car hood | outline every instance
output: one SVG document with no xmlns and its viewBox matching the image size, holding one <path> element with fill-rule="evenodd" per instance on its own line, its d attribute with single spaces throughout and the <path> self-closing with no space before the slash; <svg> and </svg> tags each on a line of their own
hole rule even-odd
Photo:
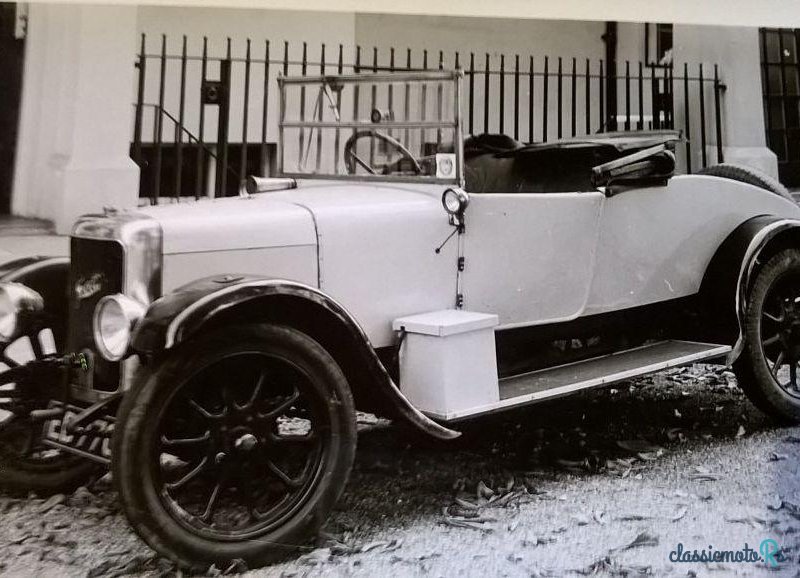
<svg viewBox="0 0 800 578">
<path fill-rule="evenodd" d="M 165 254 L 176 254 L 228 250 L 317 245 L 317 220 L 350 221 L 355 214 L 368 219 L 370 215 L 393 216 L 398 220 L 418 212 L 444 214 L 439 199 L 440 192 L 435 192 L 431 186 L 337 183 L 316 181 L 301 183 L 297 189 L 252 195 L 248 197 L 236 197 L 148 207 L 136 211 L 158 220 L 163 230 Z"/>
<path fill-rule="evenodd" d="M 283 247 L 317 245 L 317 239 L 313 216 L 308 209 L 300 205 L 264 195 L 256 195 L 245 198 L 237 197 L 149 207 L 136 211 L 157 220 L 163 230 L 163 246 L 165 255 L 228 250 L 240 250 L 271 247 Z"/>
</svg>

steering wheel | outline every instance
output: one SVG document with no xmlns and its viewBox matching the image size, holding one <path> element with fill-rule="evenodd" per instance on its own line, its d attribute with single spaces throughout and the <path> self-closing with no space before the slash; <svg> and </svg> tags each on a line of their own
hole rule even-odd
<svg viewBox="0 0 800 578">
<path fill-rule="evenodd" d="M 368 137 L 378 139 L 395 148 L 401 153 L 402 157 L 410 160 L 416 174 L 422 174 L 422 169 L 418 161 L 408 149 L 400 142 L 396 139 L 379 131 L 373 130 L 364 130 L 355 133 L 349 137 L 344 146 L 344 159 L 348 174 L 356 174 L 357 164 L 373 175 L 379 174 L 376 169 L 359 157 L 353 150 L 356 141 L 362 138 Z"/>
</svg>

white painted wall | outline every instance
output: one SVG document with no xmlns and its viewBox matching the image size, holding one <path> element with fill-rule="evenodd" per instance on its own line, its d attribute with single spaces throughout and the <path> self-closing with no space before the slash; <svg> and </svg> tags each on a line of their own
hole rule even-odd
<svg viewBox="0 0 800 578">
<path fill-rule="evenodd" d="M 696 74 L 698 63 L 704 63 L 704 74 L 713 76 L 713 63 L 719 64 L 722 80 L 727 88 L 721 101 L 722 125 L 725 161 L 743 163 L 760 169 L 777 178 L 777 158 L 766 146 L 766 139 L 763 109 L 758 28 L 752 27 L 719 27 L 686 25 L 674 27 L 674 50 L 676 62 L 689 62 L 691 74 Z M 700 160 L 699 136 L 695 133 L 692 153 L 696 167 Z M 708 88 L 705 93 L 707 111 L 714 108 L 713 91 Z M 707 143 L 715 149 L 716 139 L 713 127 L 707 127 Z M 716 160 L 714 149 L 707 154 L 711 162 Z"/>
<path fill-rule="evenodd" d="M 544 70 L 544 56 L 549 56 L 549 71 L 552 75 L 558 68 L 558 57 L 562 57 L 562 136 L 570 136 L 571 108 L 570 77 L 573 57 L 577 59 L 576 108 L 578 121 L 577 134 L 584 134 L 585 104 L 585 80 L 586 58 L 591 59 L 590 74 L 598 74 L 598 60 L 604 57 L 604 44 L 601 37 L 606 25 L 602 22 L 519 20 L 504 19 L 358 14 L 356 18 L 356 40 L 369 56 L 368 64 L 372 62 L 371 47 L 378 47 L 381 65 L 388 63 L 389 48 L 396 47 L 398 63 L 405 64 L 406 48 L 412 48 L 414 56 L 413 66 L 422 66 L 422 51 L 428 49 L 428 67 L 438 68 L 439 51 L 444 51 L 444 68 L 453 68 L 456 50 L 460 53 L 460 64 L 465 69 L 469 67 L 470 53 L 474 53 L 476 70 L 485 70 L 486 54 L 490 54 L 490 69 L 500 69 L 500 54 L 506 54 L 505 71 L 512 72 L 515 66 L 514 57 L 520 55 L 520 70 L 525 73 L 529 70 L 530 56 L 534 56 L 534 71 L 540 73 Z M 534 80 L 534 110 L 538 112 L 534 119 L 534 136 L 529 140 L 527 115 L 529 94 L 528 78 L 524 74 L 520 79 L 519 100 L 521 105 L 519 136 L 520 140 L 542 141 L 543 79 L 538 75 Z M 555 77 L 551 77 L 548 86 L 548 140 L 557 138 L 558 87 Z M 505 133 L 513 135 L 514 76 L 508 73 L 505 78 L 503 129 Z M 500 89 L 499 76 L 490 76 L 490 110 L 488 132 L 498 132 L 500 127 L 499 101 Z M 474 134 L 484 132 L 483 106 L 484 92 L 484 75 L 477 75 L 475 79 L 475 93 Z M 594 97 L 590 102 L 593 131 L 599 127 L 597 80 L 591 79 L 591 90 Z M 465 102 L 465 116 L 469 110 Z"/>
<path fill-rule="evenodd" d="M 135 45 L 135 7 L 73 6 L 39 4 L 33 3 L 30 8 L 12 209 L 15 214 L 45 218 L 54 221 L 58 233 L 67 233 L 77 216 L 109 204 L 130 205 L 137 201 L 139 171 L 128 155 L 128 139 L 131 114 L 130 97 L 134 80 L 132 68 L 120 65 L 129 61 Z"/>
<path fill-rule="evenodd" d="M 343 44 L 346 62 L 352 59 L 356 15 L 343 13 L 299 12 L 237 9 L 187 8 L 142 6 L 138 8 L 137 33 L 147 35 L 147 54 L 161 54 L 161 34 L 166 35 L 168 55 L 181 55 L 183 34 L 187 36 L 187 54 L 198 58 L 202 53 L 203 36 L 207 37 L 209 55 L 219 57 L 226 56 L 226 39 L 230 37 L 232 58 L 244 58 L 247 38 L 251 39 L 251 58 L 263 60 L 265 56 L 265 41 L 270 40 L 270 60 L 283 59 L 285 41 L 289 41 L 289 61 L 299 63 L 302 55 L 302 42 L 308 41 L 308 59 L 318 63 L 321 43 L 327 45 L 326 60 L 334 63 L 339 44 Z M 251 142 L 261 140 L 264 64 L 254 63 L 251 68 L 247 139 Z M 244 62 L 234 62 L 231 76 L 232 100 L 230 105 L 229 138 L 231 142 L 242 142 L 245 69 Z M 201 75 L 201 61 L 194 59 L 187 63 L 185 114 L 187 129 L 199 137 L 199 91 Z M 180 98 L 180 60 L 169 60 L 165 72 L 165 110 L 177 118 Z M 271 85 L 268 106 L 268 142 L 277 140 L 278 100 L 274 82 L 280 67 L 274 64 L 270 68 Z M 157 59 L 148 59 L 145 102 L 155 104 L 159 102 L 159 63 Z M 214 107 L 207 107 L 203 139 L 216 141 L 217 127 L 217 114 Z M 152 109 L 145 116 L 143 132 L 147 141 L 153 140 Z M 164 126 L 164 141 L 173 141 L 172 123 L 166 122 Z M 208 67 L 207 78 L 219 78 L 218 66 L 214 64 Z M 300 74 L 300 64 L 292 64 L 289 74 Z M 131 103 L 136 100 L 132 92 Z"/>
</svg>

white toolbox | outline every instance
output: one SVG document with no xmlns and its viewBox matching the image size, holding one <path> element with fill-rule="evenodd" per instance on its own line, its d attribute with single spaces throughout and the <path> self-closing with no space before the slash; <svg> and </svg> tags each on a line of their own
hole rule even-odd
<svg viewBox="0 0 800 578">
<path fill-rule="evenodd" d="M 400 389 L 413 405 L 429 416 L 445 420 L 451 415 L 499 401 L 499 391 L 495 348 L 494 329 L 499 323 L 498 315 L 456 310 L 443 310 L 399 318 L 393 321 L 393 329 L 397 331 L 404 330 L 406 334 L 400 353 Z"/>
</svg>

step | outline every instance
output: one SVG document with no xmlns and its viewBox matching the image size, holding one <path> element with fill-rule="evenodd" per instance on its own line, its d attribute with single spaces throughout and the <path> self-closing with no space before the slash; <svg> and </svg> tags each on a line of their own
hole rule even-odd
<svg viewBox="0 0 800 578">
<path fill-rule="evenodd" d="M 731 346 L 685 341 L 670 340 L 657 342 L 599 357 L 501 379 L 499 383 L 500 397 L 499 402 L 441 416 L 432 416 L 449 421 L 502 410 L 554 398 L 582 390 L 606 385 L 673 367 L 721 357 L 731 351 Z"/>
</svg>

